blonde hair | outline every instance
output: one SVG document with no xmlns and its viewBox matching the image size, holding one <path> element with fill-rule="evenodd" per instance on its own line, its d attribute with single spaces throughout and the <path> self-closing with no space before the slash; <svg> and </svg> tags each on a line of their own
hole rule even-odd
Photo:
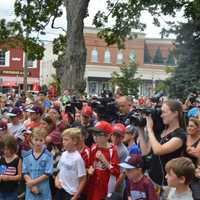
<svg viewBox="0 0 200 200">
<path fill-rule="evenodd" d="M 46 129 L 45 128 L 37 127 L 38 128 L 34 128 L 30 136 L 32 138 L 30 139 L 37 137 L 42 138 L 46 138 L 46 137 L 48 134 Z"/>
<path fill-rule="evenodd" d="M 73 140 L 77 140 L 77 142 L 79 142 L 81 137 L 81 130 L 78 128 L 67 128 L 69 129 L 65 129 L 62 134 L 62 137 L 66 137 L 65 136 L 69 137 Z"/>
<path fill-rule="evenodd" d="M 189 121 L 193 122 L 195 125 L 196 126 L 199 128 L 200 128 L 200 120 L 196 118 L 190 118 Z"/>
</svg>

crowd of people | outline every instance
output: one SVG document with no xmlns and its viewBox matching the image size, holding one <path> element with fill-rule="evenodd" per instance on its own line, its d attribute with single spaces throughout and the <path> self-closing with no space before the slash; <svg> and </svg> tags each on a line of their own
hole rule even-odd
<svg viewBox="0 0 200 200">
<path fill-rule="evenodd" d="M 161 98 L 156 100 L 151 98 L 134 100 L 131 96 L 124 96 L 118 93 L 112 98 L 112 102 L 117 108 L 114 118 L 107 118 L 111 113 L 110 108 L 106 114 L 106 105 L 111 105 L 110 100 L 105 103 L 104 107 L 97 109 L 91 101 L 85 97 L 74 98 L 69 91 L 65 91 L 62 96 L 50 98 L 43 92 L 34 95 L 30 92 L 16 96 L 7 94 L 0 94 L 0 200 L 15 200 L 19 199 L 32 200 L 138 200 L 200 200 L 200 102 L 197 96 L 190 95 L 184 104 L 178 100 L 169 100 Z M 97 102 L 98 96 L 91 99 Z M 156 118 L 153 117 L 156 112 Z"/>
</svg>

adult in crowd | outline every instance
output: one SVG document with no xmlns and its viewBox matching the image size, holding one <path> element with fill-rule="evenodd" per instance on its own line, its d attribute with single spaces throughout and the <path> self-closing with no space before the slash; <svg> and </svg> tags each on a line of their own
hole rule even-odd
<svg viewBox="0 0 200 200">
<path fill-rule="evenodd" d="M 95 117 L 93 111 L 92 107 L 87 105 L 86 105 L 82 107 L 80 114 L 80 118 L 78 119 L 77 115 L 76 117 L 76 121 L 72 124 L 72 127 L 80 127 L 83 131 L 85 134 L 85 143 L 89 148 L 93 143 L 94 145 L 94 141 L 93 136 L 91 132 L 92 131 L 89 131 L 90 128 L 94 126 Z"/>
<path fill-rule="evenodd" d="M 193 162 L 194 163 L 196 168 L 197 168 L 199 164 L 200 152 L 200 121 L 196 118 L 190 118 L 189 121 L 187 128 L 187 144 L 186 142 L 187 147 L 186 152 L 186 156 L 190 158 Z M 200 198 L 200 194 L 199 190 L 200 186 L 200 179 L 196 177 L 192 179 L 191 183 L 191 187 L 193 194 L 193 196 L 195 200 L 199 200 Z"/>
<path fill-rule="evenodd" d="M 30 118 L 25 121 L 24 122 L 25 127 L 28 129 L 32 129 L 40 126 L 41 122 L 41 118 L 43 114 L 43 108 L 41 106 L 35 105 L 31 107 L 26 110 L 26 112 L 28 112 L 30 116 L 29 116 Z"/>
<path fill-rule="evenodd" d="M 150 115 L 146 117 L 147 122 L 146 129 L 148 137 L 148 141 L 145 135 L 144 128 L 139 127 L 139 141 L 141 150 L 143 155 L 152 154 L 151 164 L 149 170 L 149 175 L 154 182 L 161 186 L 166 185 L 167 183 L 165 177 L 166 174 L 165 169 L 165 164 L 170 160 L 177 157 L 181 156 L 185 150 L 186 138 L 186 133 L 182 127 L 184 122 L 183 115 L 182 106 L 180 102 L 175 100 L 168 100 L 163 103 L 161 109 L 161 113 L 162 111 L 161 117 L 165 126 L 165 127 L 160 136 L 161 137 L 156 137 L 156 133 L 154 132 L 153 125 L 153 121 Z"/>
<path fill-rule="evenodd" d="M 132 98 L 128 96 L 123 96 L 119 97 L 116 101 L 120 112 L 120 122 L 124 124 L 125 124 L 129 113 L 132 111 Z"/>
<path fill-rule="evenodd" d="M 22 112 L 19 107 L 14 107 L 11 111 L 7 113 L 7 115 L 9 118 L 10 123 L 8 123 L 8 129 L 11 134 L 14 135 L 18 142 L 24 140 L 24 132 L 26 129 L 22 122 L 20 120 L 22 113 Z"/>
</svg>

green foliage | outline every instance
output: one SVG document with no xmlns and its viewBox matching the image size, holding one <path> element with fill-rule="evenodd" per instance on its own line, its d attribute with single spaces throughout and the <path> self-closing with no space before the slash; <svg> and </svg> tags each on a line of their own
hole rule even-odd
<svg viewBox="0 0 200 200">
<path fill-rule="evenodd" d="M 152 59 L 149 53 L 148 48 L 145 44 L 144 51 L 144 63 L 148 64 L 151 63 Z"/>
<path fill-rule="evenodd" d="M 174 66 L 175 65 L 175 61 L 173 53 L 173 51 L 169 49 L 168 53 L 168 57 L 166 63 L 166 64 L 170 66 Z"/>
<path fill-rule="evenodd" d="M 138 96 L 138 90 L 140 82 L 140 78 L 135 78 L 135 76 L 137 72 L 137 68 L 135 63 L 133 62 L 126 65 L 124 65 L 120 66 L 120 73 L 115 72 L 112 74 L 112 78 L 111 81 L 114 86 L 119 86 L 123 93 L 123 94 L 127 95 L 131 95 Z"/>
<path fill-rule="evenodd" d="M 157 49 L 154 56 L 153 61 L 154 64 L 164 64 L 164 63 L 162 55 L 160 48 L 157 48 Z"/>
<path fill-rule="evenodd" d="M 165 68 L 165 72 L 168 74 L 174 74 L 176 69 L 175 67 L 170 66 L 166 66 Z"/>
<path fill-rule="evenodd" d="M 53 53 L 57 55 L 62 55 L 64 52 L 66 47 L 67 39 L 67 35 L 61 35 L 60 33 L 59 37 L 53 40 Z"/>
<path fill-rule="evenodd" d="M 162 91 L 165 93 L 163 94 L 169 94 L 170 88 L 171 79 L 169 78 L 165 79 L 167 80 L 162 80 L 157 83 L 159 84 L 156 84 L 155 91 L 156 93 Z"/>
<path fill-rule="evenodd" d="M 171 96 L 183 99 L 192 91 L 197 90 L 195 91 L 200 91 L 200 20 L 195 21 L 191 19 L 188 23 L 182 24 L 177 28 L 178 37 L 177 38 L 177 50 L 179 54 L 178 61 L 178 65 L 175 69 L 175 72 L 171 79 L 170 92 Z"/>
<path fill-rule="evenodd" d="M 107 13 L 105 12 L 99 11 L 96 15 L 93 22 L 97 28 L 101 28 L 103 29 L 99 32 L 99 36 L 105 40 L 108 45 L 117 44 L 119 48 L 124 48 L 124 42 L 127 37 L 131 37 L 131 32 L 134 30 L 139 30 L 144 31 L 146 25 L 140 21 L 140 19 L 142 12 L 146 11 L 150 13 L 153 17 L 153 23 L 158 26 L 160 26 L 159 17 L 161 15 L 170 15 L 175 16 L 177 10 L 179 10 L 185 6 L 185 12 L 190 7 L 194 1 L 188 0 L 175 0 L 171 1 L 167 0 L 131 0 L 127 1 L 117 0 L 107 0 Z M 113 18 L 112 19 L 112 23 L 109 23 L 109 17 Z M 195 0 L 196 3 L 200 0 Z M 186 15 L 190 17 L 189 13 Z M 109 25 L 112 24 L 112 27 Z"/>
<path fill-rule="evenodd" d="M 44 30 L 47 25 L 48 23 L 49 25 L 51 18 L 53 23 L 54 22 L 56 18 L 62 16 L 62 12 L 61 7 L 63 0 L 15 0 L 15 13 L 16 15 L 20 20 L 25 31 L 26 32 L 30 34 L 33 31 L 39 32 L 39 33 Z"/>
</svg>

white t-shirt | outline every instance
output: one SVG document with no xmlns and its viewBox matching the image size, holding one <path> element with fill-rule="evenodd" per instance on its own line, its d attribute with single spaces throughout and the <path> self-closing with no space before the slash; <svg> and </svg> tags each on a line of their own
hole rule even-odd
<svg viewBox="0 0 200 200">
<path fill-rule="evenodd" d="M 176 189 L 175 188 L 171 188 L 168 196 L 167 200 L 193 200 L 192 194 L 191 190 L 186 191 L 188 192 L 180 193 L 176 193 Z"/>
<path fill-rule="evenodd" d="M 81 156 L 78 151 L 70 152 L 66 151 L 62 153 L 60 160 L 58 164 L 59 174 L 59 179 L 61 183 L 62 188 L 67 192 L 72 195 L 73 193 L 77 192 L 77 191 L 79 184 L 79 178 L 83 176 L 86 176 L 86 171 L 84 162 Z"/>
</svg>

